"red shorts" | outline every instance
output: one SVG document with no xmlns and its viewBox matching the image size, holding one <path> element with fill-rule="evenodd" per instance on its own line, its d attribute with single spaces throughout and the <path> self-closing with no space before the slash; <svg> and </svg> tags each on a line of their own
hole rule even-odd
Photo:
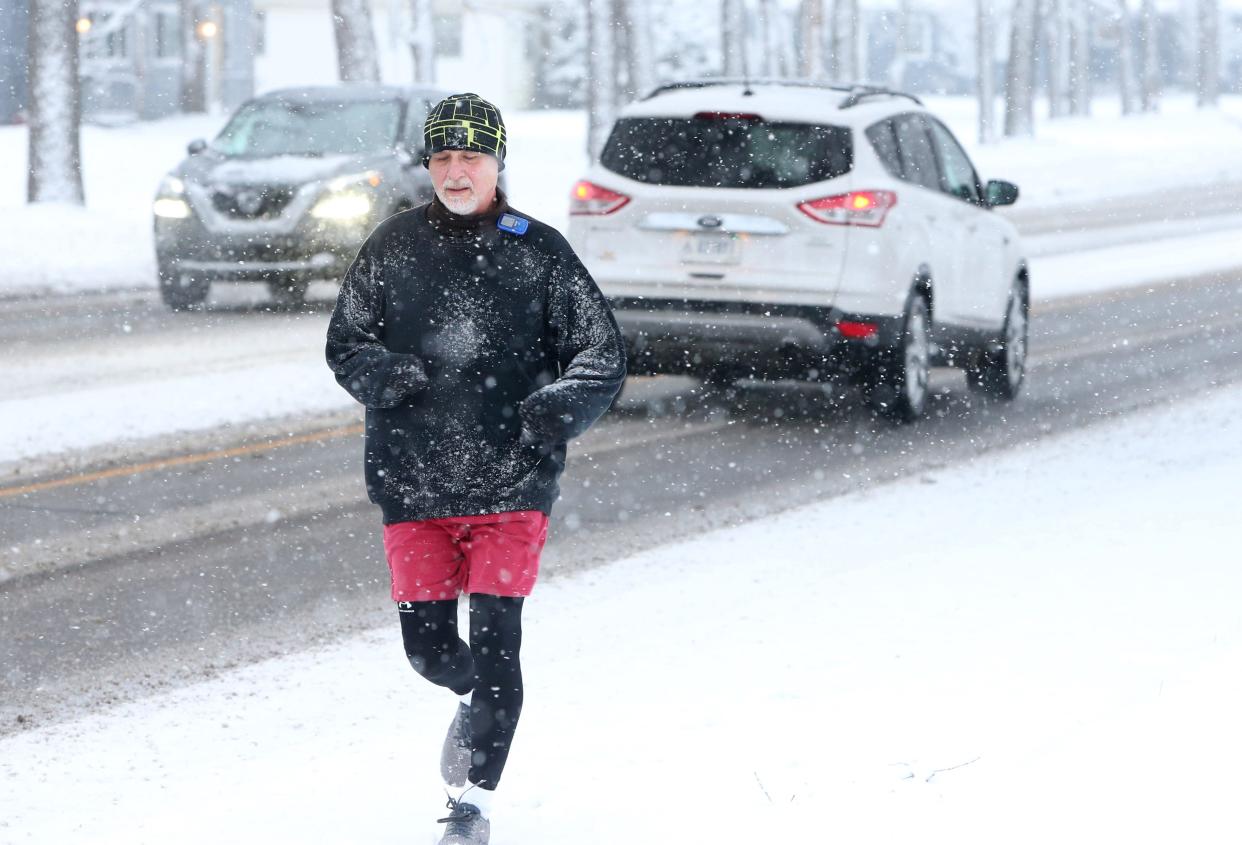
<svg viewBox="0 0 1242 845">
<path fill-rule="evenodd" d="M 392 579 L 392 597 L 394 601 L 429 601 L 455 599 L 463 592 L 509 597 L 526 597 L 532 592 L 538 572 L 539 558 L 547 537 L 548 515 L 538 511 L 517 511 L 486 515 L 451 517 L 384 525 L 384 545 Z"/>
</svg>

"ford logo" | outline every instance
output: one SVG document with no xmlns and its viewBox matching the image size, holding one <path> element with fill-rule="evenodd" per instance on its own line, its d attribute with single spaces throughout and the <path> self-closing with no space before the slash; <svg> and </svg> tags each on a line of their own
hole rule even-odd
<svg viewBox="0 0 1242 845">
<path fill-rule="evenodd" d="M 720 217 L 712 215 L 705 215 L 707 216 L 700 217 L 697 222 L 700 227 L 707 228 L 716 228 L 721 226 L 723 222 Z"/>
</svg>

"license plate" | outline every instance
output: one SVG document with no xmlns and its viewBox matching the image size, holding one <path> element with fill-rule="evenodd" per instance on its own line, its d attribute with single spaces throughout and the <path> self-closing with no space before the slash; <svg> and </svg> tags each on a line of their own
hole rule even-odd
<svg viewBox="0 0 1242 845">
<path fill-rule="evenodd" d="M 688 240 L 683 255 L 683 260 L 687 262 L 708 263 L 737 263 L 740 259 L 740 240 L 729 234 L 715 234 L 693 233 Z"/>
</svg>

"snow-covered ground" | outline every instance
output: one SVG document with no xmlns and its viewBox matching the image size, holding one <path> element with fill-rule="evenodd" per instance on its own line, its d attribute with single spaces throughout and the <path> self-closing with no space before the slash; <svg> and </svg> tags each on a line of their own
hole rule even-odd
<svg viewBox="0 0 1242 845">
<path fill-rule="evenodd" d="M 188 140 L 212 136 L 224 121 L 222 116 L 184 117 L 118 127 L 84 126 L 82 141 L 86 208 L 25 206 L 26 134 L 24 127 L 0 127 L 0 295 L 47 290 L 150 288 L 155 286 L 150 205 L 158 180 L 183 157 Z M 1096 117 L 1040 121 L 1036 138 L 1007 141 L 980 147 L 975 140 L 975 103 L 968 98 L 930 98 L 928 105 L 943 116 L 974 156 L 984 178 L 1006 178 L 1021 185 L 1023 210 L 1169 190 L 1179 193 L 1223 182 L 1242 182 L 1242 97 L 1225 97 L 1219 110 L 1198 111 L 1186 96 L 1168 96 L 1159 114 L 1120 117 L 1111 98 L 1096 102 Z M 507 174 L 515 206 L 561 229 L 566 225 L 569 189 L 585 170 L 585 114 L 578 112 L 515 112 L 507 115 L 511 140 Z"/>
<path fill-rule="evenodd" d="M 1168 407 L 888 485 L 647 552 L 594 571 L 542 583 L 528 605 L 525 647 L 526 709 L 495 817 L 494 844 L 679 842 L 1208 843 L 1242 841 L 1235 800 L 1242 785 L 1242 629 L 1236 493 L 1242 470 L 1242 387 L 1176 407 Z M 394 624 L 314 651 L 266 662 L 160 696 L 0 741 L 0 843 L 432 843 L 441 802 L 435 764 L 453 700 L 418 679 L 405 663 Z"/>
</svg>

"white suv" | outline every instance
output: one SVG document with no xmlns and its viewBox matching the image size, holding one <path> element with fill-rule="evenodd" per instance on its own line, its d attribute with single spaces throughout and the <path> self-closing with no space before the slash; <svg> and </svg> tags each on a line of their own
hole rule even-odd
<svg viewBox="0 0 1242 845">
<path fill-rule="evenodd" d="M 838 88 L 801 83 L 710 80 L 667 85 L 621 112 L 599 160 L 572 192 L 569 239 L 613 304 L 629 345 L 631 374 L 690 374 L 719 385 L 749 378 L 826 380 L 841 373 L 857 383 L 875 408 L 902 421 L 917 418 L 925 407 L 929 366 L 947 365 L 965 368 L 972 388 L 1003 399 L 1015 398 L 1023 381 L 1027 344 L 1029 276 L 1016 229 L 992 209 L 1015 202 L 1018 187 L 1003 181 L 980 182 L 967 155 L 946 127 L 909 95 L 871 87 Z"/>
</svg>

